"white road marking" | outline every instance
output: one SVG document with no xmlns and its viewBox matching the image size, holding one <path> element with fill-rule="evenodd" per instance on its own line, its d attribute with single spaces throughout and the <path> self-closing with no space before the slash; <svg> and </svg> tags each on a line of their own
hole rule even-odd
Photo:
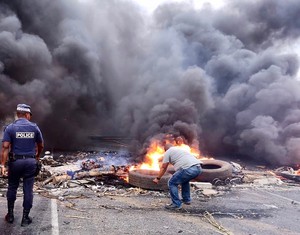
<svg viewBox="0 0 300 235">
<path fill-rule="evenodd" d="M 59 235 L 58 217 L 57 208 L 57 206 L 56 199 L 51 199 L 51 214 L 52 230 L 52 235 Z"/>
<path fill-rule="evenodd" d="M 268 193 L 270 195 L 283 199 L 291 202 L 292 203 L 300 204 L 300 202 L 295 200 L 293 200 L 291 199 L 277 194 L 262 190 L 258 190 L 265 193 Z"/>
</svg>

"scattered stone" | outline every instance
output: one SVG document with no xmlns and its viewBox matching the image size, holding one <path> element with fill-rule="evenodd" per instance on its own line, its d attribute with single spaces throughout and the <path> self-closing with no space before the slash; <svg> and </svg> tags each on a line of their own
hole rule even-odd
<svg viewBox="0 0 300 235">
<path fill-rule="evenodd" d="M 253 181 L 254 186 L 255 185 L 261 186 L 266 185 L 281 185 L 283 182 L 279 179 L 275 177 L 270 177 L 266 178 L 256 179 Z"/>
<path fill-rule="evenodd" d="M 196 188 L 199 189 L 212 189 L 212 184 L 208 182 L 190 182 L 190 184 L 191 186 Z"/>
<path fill-rule="evenodd" d="M 218 194 L 220 193 L 216 190 L 212 189 L 203 189 L 202 194 L 206 196 L 213 196 Z"/>
<path fill-rule="evenodd" d="M 239 164 L 234 162 L 230 162 L 232 166 L 232 169 L 233 173 L 239 173 L 243 171 L 241 170 L 245 167 L 243 167 Z"/>
</svg>

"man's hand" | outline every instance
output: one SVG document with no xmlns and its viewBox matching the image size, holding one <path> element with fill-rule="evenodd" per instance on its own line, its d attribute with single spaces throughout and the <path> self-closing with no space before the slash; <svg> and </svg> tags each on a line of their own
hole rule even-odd
<svg viewBox="0 0 300 235">
<path fill-rule="evenodd" d="M 36 160 L 36 167 L 35 176 L 38 176 L 42 168 L 42 163 L 38 160 Z"/>
<path fill-rule="evenodd" d="M 156 177 L 156 178 L 153 179 L 153 182 L 156 184 L 158 184 L 160 180 L 160 179 Z"/>
<path fill-rule="evenodd" d="M 5 177 L 8 175 L 7 168 L 5 166 L 1 166 L 1 174 L 4 178 Z"/>
<path fill-rule="evenodd" d="M 159 183 L 160 179 L 165 173 L 169 163 L 163 163 L 161 167 L 157 177 L 154 179 L 153 180 L 154 183 L 157 184 Z"/>
</svg>

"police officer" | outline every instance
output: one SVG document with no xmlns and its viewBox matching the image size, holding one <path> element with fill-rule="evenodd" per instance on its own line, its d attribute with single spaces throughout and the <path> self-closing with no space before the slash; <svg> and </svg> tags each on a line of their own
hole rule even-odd
<svg viewBox="0 0 300 235">
<path fill-rule="evenodd" d="M 31 217 L 28 216 L 33 203 L 33 192 L 34 178 L 37 168 L 37 164 L 44 146 L 42 134 L 38 126 L 30 121 L 32 115 L 30 106 L 25 104 L 18 104 L 16 112 L 17 120 L 10 124 L 5 128 L 2 143 L 2 165 L 7 165 L 8 161 L 8 183 L 7 198 L 8 212 L 5 219 L 8 223 L 13 223 L 14 219 L 14 205 L 16 198 L 17 191 L 21 178 L 23 178 L 23 190 L 24 194 L 23 201 L 23 214 L 21 226 L 28 226 L 32 221 Z M 7 168 L 6 167 L 2 168 L 2 175 L 7 174 Z"/>
</svg>

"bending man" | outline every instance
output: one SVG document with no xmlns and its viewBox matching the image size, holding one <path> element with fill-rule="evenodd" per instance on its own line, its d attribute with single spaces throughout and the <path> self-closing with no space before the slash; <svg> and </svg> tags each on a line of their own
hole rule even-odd
<svg viewBox="0 0 300 235">
<path fill-rule="evenodd" d="M 154 183 L 158 183 L 160 179 L 165 173 L 170 162 L 174 167 L 176 171 L 170 179 L 168 183 L 169 190 L 172 201 L 173 202 L 164 208 L 174 210 L 181 209 L 182 203 L 189 204 L 191 203 L 190 186 L 189 182 L 200 174 L 202 170 L 201 167 L 201 161 L 189 152 L 179 147 L 175 147 L 169 144 L 168 143 L 165 147 L 166 152 L 165 152 L 161 168 L 159 173 L 157 177 L 153 181 Z M 178 187 L 181 184 L 181 190 L 182 200 L 179 198 Z"/>
</svg>

